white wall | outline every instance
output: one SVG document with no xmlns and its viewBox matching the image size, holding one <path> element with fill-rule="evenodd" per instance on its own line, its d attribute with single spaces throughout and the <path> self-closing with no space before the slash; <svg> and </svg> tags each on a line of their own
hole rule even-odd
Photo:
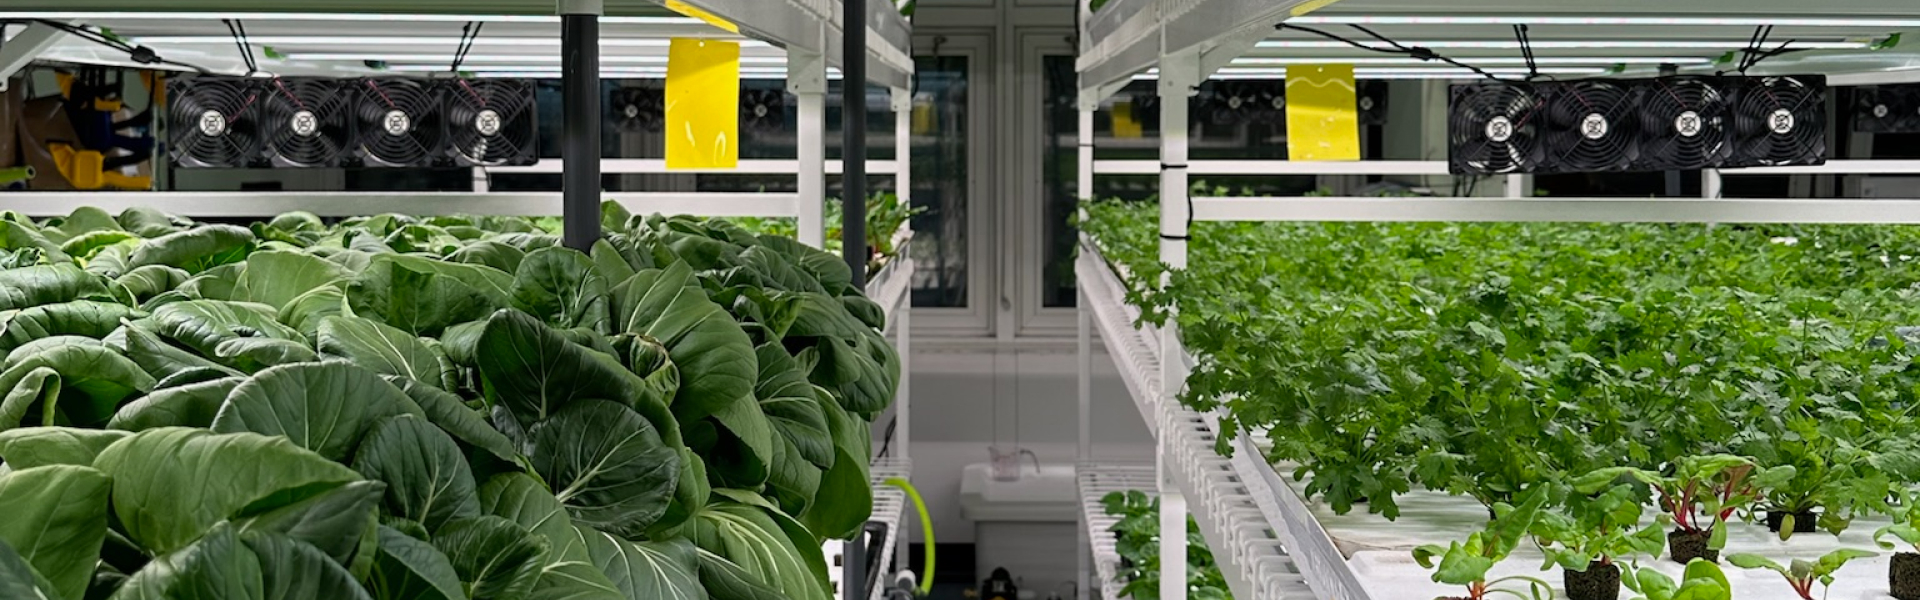
<svg viewBox="0 0 1920 600">
<path fill-rule="evenodd" d="M 1045 464 L 1073 464 L 1076 460 L 1078 428 L 1077 403 L 1077 361 L 1070 342 L 1024 349 L 918 350 L 940 342 L 916 339 L 912 373 L 912 437 L 913 481 L 926 502 L 935 526 L 936 542 L 971 543 L 974 539 L 973 523 L 962 519 L 958 500 L 961 473 L 968 464 L 988 461 L 988 449 L 997 440 L 1003 446 L 1019 445 L 1035 452 Z M 1112 362 L 1096 342 L 1092 420 L 1095 461 L 1150 463 L 1153 443 Z M 917 533 L 917 523 L 904 526 L 905 530 Z"/>
</svg>

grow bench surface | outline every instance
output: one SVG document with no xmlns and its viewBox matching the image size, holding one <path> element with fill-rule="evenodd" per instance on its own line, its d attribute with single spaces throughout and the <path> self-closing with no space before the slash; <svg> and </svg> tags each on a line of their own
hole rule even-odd
<svg viewBox="0 0 1920 600">
<path fill-rule="evenodd" d="M 1305 501 L 1310 514 L 1322 526 L 1372 600 L 1425 599 L 1457 595 L 1463 590 L 1431 581 L 1432 571 L 1421 567 L 1411 556 L 1412 548 L 1426 544 L 1446 545 L 1482 528 L 1488 519 L 1485 507 L 1470 498 L 1429 491 L 1416 491 L 1395 498 L 1402 512 L 1394 522 L 1365 511 L 1365 504 L 1345 515 L 1337 515 L 1322 501 Z M 1737 600 L 1799 600 L 1781 576 L 1771 571 L 1738 569 L 1723 559 L 1733 553 L 1754 553 L 1784 564 L 1792 559 L 1813 559 L 1838 548 L 1866 549 L 1881 553 L 1877 556 L 1852 561 L 1839 571 L 1828 600 L 1888 600 L 1888 568 L 1894 551 L 1882 551 L 1873 543 L 1872 532 L 1889 523 L 1885 518 L 1857 520 L 1838 537 L 1824 532 L 1795 534 L 1786 542 L 1760 524 L 1732 523 L 1721 565 L 1732 586 L 1732 597 Z M 1522 575 L 1536 577 L 1551 583 L 1557 593 L 1564 597 L 1561 569 L 1539 570 L 1545 556 L 1530 543 L 1525 543 L 1508 559 L 1494 568 L 1489 578 Z M 1679 581 L 1683 567 L 1663 556 L 1656 558 L 1638 557 L 1638 565 L 1655 569 Z M 1294 481 L 1290 474 L 1296 465 L 1282 463 L 1274 467 L 1289 492 L 1303 499 L 1307 481 Z M 1621 598 L 1632 598 L 1632 592 L 1623 589 Z M 1656 512 L 1649 510 L 1648 523 Z"/>
</svg>

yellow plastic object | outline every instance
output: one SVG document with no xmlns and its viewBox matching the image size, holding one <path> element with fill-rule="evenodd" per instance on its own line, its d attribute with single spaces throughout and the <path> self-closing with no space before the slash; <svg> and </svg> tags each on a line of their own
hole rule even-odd
<svg viewBox="0 0 1920 600">
<path fill-rule="evenodd" d="M 731 169 L 738 165 L 739 83 L 739 61 L 740 47 L 738 43 L 703 39 L 672 39 L 670 47 L 665 94 L 665 156 L 667 169 Z"/>
<path fill-rule="evenodd" d="M 667 8 L 683 15 L 701 20 L 711 25 L 733 33 L 739 33 L 738 27 L 734 24 L 699 8 L 688 5 L 680 0 L 669 0 L 664 4 Z"/>
<path fill-rule="evenodd" d="M 1289 66 L 1287 70 L 1286 87 L 1289 158 L 1294 161 L 1360 161 L 1356 94 L 1353 65 L 1325 64 Z"/>
<path fill-rule="evenodd" d="M 1113 136 L 1117 138 L 1138 138 L 1143 137 L 1144 129 L 1142 123 L 1134 117 L 1134 112 L 1135 105 L 1130 101 L 1116 101 L 1111 108 Z"/>
<path fill-rule="evenodd" d="M 110 187 L 117 189 L 150 189 L 152 185 L 151 177 L 143 176 L 135 177 L 104 169 L 104 155 L 98 151 L 78 150 L 67 144 L 51 143 L 48 148 L 60 173 L 75 189 L 94 190 Z"/>
<path fill-rule="evenodd" d="M 935 110 L 932 102 L 916 100 L 913 104 L 912 111 L 912 135 L 933 135 L 935 128 Z"/>
</svg>

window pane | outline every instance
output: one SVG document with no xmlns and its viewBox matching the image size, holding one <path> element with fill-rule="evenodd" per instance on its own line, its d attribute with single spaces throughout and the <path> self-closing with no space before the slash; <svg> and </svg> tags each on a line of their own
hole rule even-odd
<svg viewBox="0 0 1920 600">
<path fill-rule="evenodd" d="M 912 119 L 912 204 L 922 212 L 912 219 L 915 238 L 911 246 L 917 266 L 913 286 L 913 305 L 920 307 L 967 308 L 968 246 L 967 231 L 968 219 L 968 59 L 964 57 L 921 57 L 916 57 L 916 87 Z"/>
<path fill-rule="evenodd" d="M 1078 235 L 1072 221 L 1077 207 L 1078 143 L 1077 76 L 1074 56 L 1060 55 L 1043 57 L 1043 67 L 1046 84 L 1043 117 L 1046 140 L 1043 151 L 1043 179 L 1045 187 L 1045 217 L 1042 235 L 1045 260 L 1042 275 L 1042 300 L 1044 308 L 1070 308 L 1076 305 L 1077 296 L 1074 275 L 1074 246 Z"/>
</svg>

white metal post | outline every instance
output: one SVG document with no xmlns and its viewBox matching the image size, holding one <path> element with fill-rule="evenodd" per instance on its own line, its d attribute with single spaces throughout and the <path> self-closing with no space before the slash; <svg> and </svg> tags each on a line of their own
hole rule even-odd
<svg viewBox="0 0 1920 600">
<path fill-rule="evenodd" d="M 797 156 L 799 163 L 797 189 L 800 200 L 797 223 L 799 240 L 806 245 L 818 248 L 825 248 L 824 205 L 825 201 L 825 125 L 826 63 L 823 55 L 798 51 L 788 53 L 788 90 L 798 98 Z"/>
<path fill-rule="evenodd" d="M 64 33 L 54 26 L 37 22 L 31 23 L 0 47 L 0 91 L 6 91 L 10 78 L 44 52 L 65 37 Z"/>
<path fill-rule="evenodd" d="M 1723 197 L 1723 185 L 1721 173 L 1718 169 L 1704 169 L 1701 171 L 1702 183 L 1702 197 L 1706 199 L 1717 199 Z"/>
<path fill-rule="evenodd" d="M 1506 192 L 1506 198 L 1530 198 L 1534 196 L 1532 188 L 1533 184 L 1533 176 L 1528 174 L 1512 173 L 1505 176 Z"/>
<path fill-rule="evenodd" d="M 1090 296 L 1082 290 L 1077 296 L 1077 344 L 1078 442 L 1077 463 L 1082 469 L 1092 461 L 1091 390 L 1092 351 L 1091 342 L 1091 317 Z M 1083 101 L 1078 114 L 1077 158 L 1078 162 L 1076 192 L 1080 205 L 1077 213 L 1083 222 L 1087 215 L 1086 204 L 1092 200 L 1093 192 L 1094 135 L 1093 126 L 1094 115 L 1092 103 Z M 1093 583 L 1090 574 L 1092 570 L 1089 534 L 1086 524 L 1082 523 L 1079 548 L 1080 556 L 1076 589 L 1076 600 L 1090 600 Z"/>
<path fill-rule="evenodd" d="M 898 326 L 896 347 L 901 361 L 901 377 L 897 394 L 897 443 L 900 449 L 898 456 L 903 459 L 910 459 L 910 384 L 911 289 L 897 308 L 900 314 Z M 912 90 L 893 89 L 891 102 L 895 115 L 895 183 L 897 200 L 904 206 L 911 207 L 911 157 Z M 910 257 L 896 255 L 895 260 L 911 261 Z M 905 550 L 901 550 L 902 564 L 906 563 Z M 911 219 L 904 224 L 911 233 Z M 898 232 L 885 232 L 892 236 Z"/>
<path fill-rule="evenodd" d="M 1161 106 L 1160 259 L 1170 270 L 1184 270 L 1188 264 L 1187 239 L 1190 234 L 1191 212 L 1188 170 L 1189 146 L 1188 132 L 1189 100 L 1199 81 L 1200 66 L 1197 55 L 1183 54 L 1165 57 L 1162 61 L 1158 92 Z M 1161 562 L 1160 600 L 1185 600 L 1187 596 L 1187 501 L 1169 475 L 1177 459 L 1172 444 L 1177 437 L 1172 432 L 1179 423 L 1159 422 L 1156 457 L 1159 468 L 1160 516 L 1159 554 Z M 1162 397 L 1155 399 L 1163 406 L 1155 417 L 1164 420 L 1183 385 L 1177 324 L 1171 318 L 1160 332 Z M 1170 273 L 1163 273 L 1160 284 L 1163 288 L 1170 283 Z"/>
</svg>

